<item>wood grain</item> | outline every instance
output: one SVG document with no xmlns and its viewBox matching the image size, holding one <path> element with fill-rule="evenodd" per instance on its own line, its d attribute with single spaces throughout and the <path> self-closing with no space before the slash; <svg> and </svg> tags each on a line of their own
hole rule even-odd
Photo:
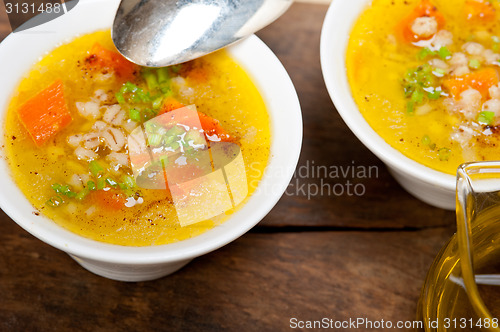
<svg viewBox="0 0 500 332">
<path fill-rule="evenodd" d="M 373 320 L 413 320 L 420 290 L 427 270 L 435 254 L 450 235 L 450 229 L 437 229 L 403 232 L 323 232 L 262 234 L 250 233 L 222 249 L 195 260 L 177 274 L 156 281 L 141 283 L 124 283 L 103 279 L 84 270 L 65 254 L 46 245 L 19 229 L 12 223 L 2 223 L 0 237 L 0 296 L 0 331 L 125 331 L 275 331 L 287 330 L 292 316 L 305 321 L 326 317 L 338 320 L 361 317 Z"/>
</svg>

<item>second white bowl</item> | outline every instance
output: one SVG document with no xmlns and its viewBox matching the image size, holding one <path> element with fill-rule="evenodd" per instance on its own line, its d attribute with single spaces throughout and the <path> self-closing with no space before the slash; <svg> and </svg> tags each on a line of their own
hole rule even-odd
<svg viewBox="0 0 500 332">
<path fill-rule="evenodd" d="M 321 45 L 320 56 L 323 75 L 330 96 L 337 110 L 347 125 L 363 144 L 385 163 L 393 176 L 407 191 L 424 202 L 437 207 L 451 210 L 455 210 L 455 177 L 435 170 L 418 163 L 402 154 L 387 143 L 374 131 L 361 114 L 352 96 L 346 72 L 346 52 L 351 30 L 359 16 L 371 2 L 370 0 L 348 1 L 334 0 L 330 6 L 324 21 L 321 37 Z"/>
</svg>

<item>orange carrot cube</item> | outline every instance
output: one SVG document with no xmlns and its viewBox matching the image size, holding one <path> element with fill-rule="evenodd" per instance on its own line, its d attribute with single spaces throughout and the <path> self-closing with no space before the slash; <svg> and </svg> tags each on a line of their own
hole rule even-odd
<svg viewBox="0 0 500 332">
<path fill-rule="evenodd" d="M 489 88 L 499 83 L 499 79 L 498 72 L 493 68 L 486 68 L 471 73 L 456 77 L 451 78 L 446 80 L 443 84 L 446 89 L 452 94 L 455 99 L 459 99 L 461 93 L 470 88 L 477 90 L 482 94 L 483 98 L 488 97 L 489 93 Z"/>
<path fill-rule="evenodd" d="M 120 78 L 124 80 L 129 80 L 133 78 L 134 74 L 137 69 L 137 65 L 129 61 L 119 53 L 114 51 L 108 50 L 98 43 L 95 43 L 90 51 L 90 55 L 86 59 L 87 64 L 94 69 L 106 69 L 113 70 L 116 75 Z"/>
<path fill-rule="evenodd" d="M 20 120 L 31 136 L 37 146 L 41 146 L 71 122 L 72 118 L 67 106 L 64 95 L 64 87 L 61 80 L 57 80 L 51 85 L 26 102 L 18 111 L 18 115 Z"/>
<path fill-rule="evenodd" d="M 412 12 L 399 23 L 396 28 L 399 35 L 403 37 L 401 38 L 408 43 L 413 42 L 417 42 L 423 38 L 415 34 L 412 30 L 412 25 L 415 20 L 420 17 L 434 17 L 438 24 L 438 30 L 442 29 L 446 23 L 444 17 L 437 9 L 429 0 L 423 0 L 419 5 L 414 8 Z"/>
</svg>

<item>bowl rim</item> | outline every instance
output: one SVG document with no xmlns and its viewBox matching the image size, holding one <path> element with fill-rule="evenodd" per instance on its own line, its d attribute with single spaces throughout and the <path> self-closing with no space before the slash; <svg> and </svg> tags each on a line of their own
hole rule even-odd
<svg viewBox="0 0 500 332">
<path fill-rule="evenodd" d="M 429 184 L 449 190 L 455 190 L 455 176 L 447 173 L 441 172 L 419 163 L 408 157 L 390 145 L 376 133 L 361 114 L 353 98 L 347 76 L 346 61 L 346 51 L 351 30 L 362 12 L 371 4 L 371 0 L 351 1 L 344 1 L 334 0 L 330 5 L 323 23 L 320 40 L 320 59 L 323 76 L 327 89 L 336 109 L 346 124 L 355 135 L 365 146 L 388 166 L 408 176 Z"/>
<path fill-rule="evenodd" d="M 198 236 L 171 244 L 141 247 L 122 246 L 92 240 L 68 231 L 43 215 L 34 215 L 35 210 L 13 182 L 2 148 L 0 154 L 0 206 L 4 212 L 20 226 L 30 233 L 44 242 L 69 254 L 94 261 L 118 264 L 145 265 L 175 262 L 190 259 L 215 250 L 240 237 L 263 219 L 279 200 L 285 191 L 294 173 L 299 158 L 302 142 L 302 121 L 300 103 L 292 82 L 285 69 L 274 53 L 257 36 L 253 35 L 229 47 L 229 53 L 251 78 L 261 94 L 266 104 L 270 118 L 271 128 L 271 149 L 268 163 L 258 187 L 245 204 L 222 224 Z M 7 66 L 8 61 L 0 62 L 0 69 L 7 73 L 0 77 L 0 85 L 13 87 L 0 92 L 0 117 L 5 121 L 6 110 L 12 94 L 21 79 L 40 56 L 62 43 L 70 40 L 80 34 L 109 28 L 120 0 L 86 0 L 79 2 L 71 11 L 43 25 L 7 36 L 0 44 L 0 58 L 7 59 L 16 56 L 15 64 Z M 31 40 L 35 45 L 28 54 L 19 56 L 12 54 Z M 48 41 L 41 42 L 40 33 L 49 32 L 47 36 Z M 0 136 L 4 141 L 4 126 L 2 121 Z M 88 27 L 89 17 L 92 23 L 92 27 Z"/>
</svg>

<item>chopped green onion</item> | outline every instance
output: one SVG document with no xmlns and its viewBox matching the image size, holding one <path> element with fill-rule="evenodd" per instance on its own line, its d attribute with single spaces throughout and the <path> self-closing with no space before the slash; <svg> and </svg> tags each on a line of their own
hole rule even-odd
<svg viewBox="0 0 500 332">
<path fill-rule="evenodd" d="M 155 147 L 160 145 L 162 141 L 162 135 L 156 134 L 150 134 L 152 135 L 148 135 L 148 144 L 151 146 Z"/>
<path fill-rule="evenodd" d="M 415 103 L 421 103 L 423 101 L 424 95 L 422 91 L 418 89 L 413 92 L 411 97 L 411 101 Z"/>
<path fill-rule="evenodd" d="M 117 182 L 110 178 L 106 178 L 106 183 L 113 187 L 115 187 L 119 184 Z"/>
<path fill-rule="evenodd" d="M 424 64 L 414 69 L 410 69 L 406 74 L 404 81 L 406 89 L 410 89 L 412 91 L 417 88 L 433 86 L 435 81 L 434 75 L 432 73 L 434 69 L 428 64 Z"/>
<path fill-rule="evenodd" d="M 81 201 L 87 197 L 90 192 L 90 190 L 85 188 L 86 189 L 84 189 L 77 194 L 76 194 L 75 198 L 80 201 Z"/>
<path fill-rule="evenodd" d="M 434 55 L 435 53 L 435 52 L 431 50 L 427 47 L 426 47 L 422 49 L 421 49 L 417 56 L 418 60 L 423 60 L 430 55 Z"/>
<path fill-rule="evenodd" d="M 481 64 L 479 60 L 475 59 L 471 59 L 469 62 L 469 67 L 475 69 L 476 69 L 480 68 Z"/>
<path fill-rule="evenodd" d="M 150 121 L 148 123 L 147 121 L 144 125 L 147 134 L 152 134 L 157 132 L 159 126 L 154 122 Z"/>
<path fill-rule="evenodd" d="M 175 150 L 175 149 L 172 143 L 177 139 L 179 135 L 183 135 L 184 131 L 181 127 L 177 126 L 172 126 L 163 136 L 163 145 L 168 146 Z"/>
<path fill-rule="evenodd" d="M 96 185 L 95 185 L 94 181 L 88 181 L 87 184 L 87 188 L 90 190 L 94 190 L 96 189 Z"/>
<path fill-rule="evenodd" d="M 440 48 L 438 52 L 439 57 L 444 60 L 448 59 L 452 54 L 448 48 L 444 46 Z"/>
<path fill-rule="evenodd" d="M 123 93 L 119 91 L 115 95 L 117 101 L 121 104 L 125 103 L 125 99 Z"/>
<path fill-rule="evenodd" d="M 495 113 L 491 111 L 481 111 L 479 115 L 477 121 L 481 124 L 486 125 L 491 125 L 495 116 Z"/>
<path fill-rule="evenodd" d="M 71 198 L 76 196 L 76 193 L 72 191 L 70 186 L 66 185 L 63 185 L 56 183 L 51 186 L 51 188 L 57 193 L 62 194 L 66 196 Z"/>
<path fill-rule="evenodd" d="M 158 83 L 157 76 L 150 70 L 147 70 L 143 71 L 143 76 L 146 81 L 147 85 L 149 90 L 154 90 L 158 89 L 159 85 Z"/>
<path fill-rule="evenodd" d="M 500 38 L 497 36 L 492 36 L 492 41 L 495 43 L 500 43 Z"/>
<path fill-rule="evenodd" d="M 54 184 L 50 187 L 57 193 L 61 193 L 62 191 L 62 185 L 57 183 Z"/>
<path fill-rule="evenodd" d="M 153 105 L 153 109 L 158 109 L 162 106 L 163 98 L 163 97 L 159 96 L 161 97 L 156 98 L 153 102 L 152 107 Z"/>
<path fill-rule="evenodd" d="M 411 85 L 408 85 L 404 86 L 404 93 L 406 98 L 410 97 L 414 89 L 415 88 Z"/>
<path fill-rule="evenodd" d="M 428 92 L 427 97 L 428 95 L 428 98 L 432 100 L 436 100 L 440 98 L 441 94 L 442 91 L 438 90 L 434 90 L 433 92 Z"/>
<path fill-rule="evenodd" d="M 102 177 L 98 179 L 97 182 L 96 188 L 97 190 L 101 190 L 105 188 L 105 179 Z"/>
<path fill-rule="evenodd" d="M 432 142 L 429 136 L 428 135 L 424 135 L 421 140 L 421 142 L 424 146 L 428 146 L 431 150 L 434 150 L 436 146 L 436 144 Z"/>
<path fill-rule="evenodd" d="M 49 206 L 53 207 L 57 207 L 63 204 L 64 202 L 64 200 L 59 196 L 54 196 L 45 203 Z"/>
<path fill-rule="evenodd" d="M 146 93 L 141 89 L 139 89 L 136 94 L 140 101 L 145 102 L 151 102 L 152 100 L 150 95 L 148 91 L 148 93 Z"/>
<path fill-rule="evenodd" d="M 439 148 L 438 154 L 439 158 L 441 161 L 445 161 L 449 160 L 449 158 L 451 154 L 451 150 L 447 148 L 441 148 L 440 150 Z"/>
<path fill-rule="evenodd" d="M 433 72 L 434 75 L 440 77 L 442 77 L 446 75 L 446 70 L 439 68 L 435 68 Z"/>
<path fill-rule="evenodd" d="M 177 137 L 173 135 L 169 136 L 166 135 L 163 140 L 163 145 L 166 146 L 170 146 L 172 142 L 174 142 Z"/>
<path fill-rule="evenodd" d="M 128 91 L 132 93 L 134 93 L 139 90 L 138 86 L 137 86 L 134 84 L 130 82 L 126 82 L 125 85 L 125 86 L 127 90 Z"/>
<path fill-rule="evenodd" d="M 415 106 L 413 101 L 408 101 L 407 104 L 407 113 L 410 114 L 414 114 L 414 106 Z"/>
<path fill-rule="evenodd" d="M 193 145 L 206 145 L 206 141 L 204 135 L 199 132 L 199 131 L 194 130 L 190 130 L 183 139 L 188 143 L 192 141 L 193 143 Z"/>
<path fill-rule="evenodd" d="M 185 133 L 185 129 L 177 125 L 175 125 L 168 130 L 166 134 L 168 136 L 174 136 L 176 137 Z"/>
<path fill-rule="evenodd" d="M 169 95 L 171 94 L 170 83 L 170 75 L 167 68 L 165 67 L 161 67 L 163 68 L 158 68 L 157 71 L 158 81 L 160 85 L 160 89 L 164 95 Z"/>
<path fill-rule="evenodd" d="M 160 84 L 168 82 L 170 78 L 167 67 L 160 67 L 162 68 L 158 68 L 157 71 L 158 81 Z"/>
<path fill-rule="evenodd" d="M 129 102 L 138 103 L 142 100 L 141 99 L 138 94 L 131 94 L 129 98 Z"/>
<path fill-rule="evenodd" d="M 129 118 L 133 121 L 137 122 L 141 121 L 141 114 L 139 110 L 132 108 L 129 111 Z"/>
<path fill-rule="evenodd" d="M 424 135 L 421 140 L 422 144 L 428 146 L 426 145 L 430 145 L 431 144 L 431 140 L 429 136 L 428 135 Z"/>
<path fill-rule="evenodd" d="M 92 174 L 96 177 L 102 172 L 104 171 L 104 168 L 96 161 L 94 160 L 89 163 L 89 169 Z"/>
<path fill-rule="evenodd" d="M 129 188 L 135 188 L 136 186 L 136 185 L 135 181 L 133 177 L 129 175 L 124 175 L 122 178 L 123 183 Z"/>
</svg>

